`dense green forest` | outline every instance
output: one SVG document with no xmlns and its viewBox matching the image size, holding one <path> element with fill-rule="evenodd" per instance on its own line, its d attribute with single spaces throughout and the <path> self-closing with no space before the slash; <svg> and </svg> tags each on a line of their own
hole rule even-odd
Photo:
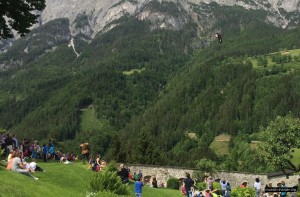
<svg viewBox="0 0 300 197">
<path fill-rule="evenodd" d="M 7 52 L 0 55 L 0 63 L 11 61 L 13 68 L 0 72 L 0 128 L 11 129 L 20 138 L 38 139 L 43 142 L 52 139 L 60 149 L 77 152 L 80 141 L 90 141 L 93 153 L 99 153 L 109 160 L 113 159 L 122 162 L 153 164 L 163 164 L 195 167 L 198 160 L 205 158 L 213 160 L 224 169 L 261 172 L 274 170 L 274 166 L 267 168 L 259 167 L 264 161 L 259 159 L 258 150 L 250 148 L 249 143 L 259 131 L 278 116 L 290 115 L 300 118 L 300 54 L 299 27 L 284 30 L 265 23 L 265 14 L 261 11 L 246 10 L 239 7 L 221 7 L 216 5 L 209 10 L 214 13 L 216 20 L 201 36 L 197 36 L 197 25 L 193 22 L 189 22 L 180 30 L 152 29 L 150 21 L 140 21 L 133 17 L 125 16 L 115 22 L 120 24 L 108 32 L 98 34 L 91 42 L 80 47 L 81 55 L 77 58 L 72 49 L 67 47 L 70 36 L 67 19 L 58 19 L 34 30 L 24 38 L 18 40 Z M 215 137 L 223 133 L 231 134 L 230 147 L 231 155 L 219 156 L 209 147 Z M 171 15 L 178 11 L 175 6 L 165 5 L 159 8 L 155 3 L 148 6 Z M 93 113 L 91 117 L 97 126 L 87 126 L 85 115 L 90 109 Z M 222 32 L 223 44 L 214 41 L 214 30 Z M 85 16 L 78 20 L 78 27 L 85 20 Z M 243 158 L 245 162 L 239 164 L 236 158 Z M 191 132 L 197 137 L 188 137 Z M 195 12 L 201 12 L 195 6 Z"/>
</svg>

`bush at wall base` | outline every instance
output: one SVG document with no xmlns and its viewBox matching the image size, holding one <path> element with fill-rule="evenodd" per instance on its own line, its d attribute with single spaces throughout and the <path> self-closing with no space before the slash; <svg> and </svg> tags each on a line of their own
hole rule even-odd
<svg viewBox="0 0 300 197">
<path fill-rule="evenodd" d="M 254 197 L 256 196 L 255 191 L 255 189 L 253 188 L 242 188 L 236 187 L 238 188 L 234 188 L 232 191 L 230 196 L 233 197 Z"/>
</svg>

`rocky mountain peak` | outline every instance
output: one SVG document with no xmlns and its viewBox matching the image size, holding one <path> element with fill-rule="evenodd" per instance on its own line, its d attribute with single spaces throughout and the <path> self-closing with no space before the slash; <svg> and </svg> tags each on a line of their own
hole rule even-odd
<svg viewBox="0 0 300 197">
<path fill-rule="evenodd" d="M 241 6 L 247 9 L 263 9 L 269 12 L 267 19 L 275 25 L 285 28 L 291 25 L 298 23 L 297 17 L 300 11 L 300 0 L 158 0 L 160 1 L 152 0 L 88 0 L 90 1 L 82 0 L 46 0 L 46 9 L 42 12 L 41 17 L 40 24 L 43 24 L 49 21 L 59 18 L 68 18 L 70 21 L 70 29 L 73 35 L 80 32 L 93 37 L 102 30 L 111 22 L 118 19 L 126 14 L 135 15 L 142 20 L 147 19 L 161 23 L 156 26 L 161 28 L 165 28 L 168 26 L 179 27 L 182 20 L 177 20 L 173 17 L 167 17 L 162 13 L 157 12 L 144 8 L 150 3 L 156 2 L 161 3 L 167 2 L 176 4 L 182 7 L 179 9 L 184 9 L 186 13 L 193 14 L 193 5 L 202 5 L 216 3 L 222 6 Z M 76 28 L 76 24 L 82 15 L 86 16 L 86 23 L 80 28 Z"/>
</svg>

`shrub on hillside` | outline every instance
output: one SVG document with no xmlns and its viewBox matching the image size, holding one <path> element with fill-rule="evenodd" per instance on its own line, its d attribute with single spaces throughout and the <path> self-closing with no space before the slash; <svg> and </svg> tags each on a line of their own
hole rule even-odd
<svg viewBox="0 0 300 197">
<path fill-rule="evenodd" d="M 102 191 L 104 192 L 99 192 L 95 194 L 92 194 L 86 196 L 88 197 L 128 197 L 131 195 L 118 195 L 114 193 L 107 191 Z"/>
<path fill-rule="evenodd" d="M 207 188 L 207 184 L 204 182 L 200 182 L 196 183 L 196 185 L 200 192 L 201 191 L 202 191 L 206 189 Z"/>
<path fill-rule="evenodd" d="M 207 183 L 205 182 L 200 182 L 196 183 L 197 188 L 201 191 L 202 191 L 208 188 Z M 221 183 L 215 182 L 213 182 L 213 190 L 222 190 L 222 188 L 220 184 Z"/>
<path fill-rule="evenodd" d="M 240 187 L 233 189 L 231 193 L 231 197 L 253 197 L 257 196 L 255 194 L 255 189 L 253 188 L 238 188 Z"/>
<path fill-rule="evenodd" d="M 124 183 L 123 185 L 119 176 L 118 176 L 116 171 L 111 171 L 110 172 L 111 168 L 104 168 L 104 170 L 95 174 L 90 180 L 88 187 L 88 192 L 96 193 L 101 192 L 110 192 L 114 194 L 121 195 L 127 195 L 130 193 L 129 192 L 126 185 Z"/>
<path fill-rule="evenodd" d="M 222 188 L 221 184 L 217 182 L 213 182 L 213 188 L 214 190 L 218 190 L 221 191 L 222 189 Z"/>
<path fill-rule="evenodd" d="M 179 188 L 179 180 L 177 178 L 171 177 L 173 178 L 168 179 L 167 184 L 167 188 L 171 189 L 175 189 L 178 190 Z"/>
<path fill-rule="evenodd" d="M 116 162 L 117 161 L 111 160 L 113 161 L 110 161 L 106 168 L 107 168 L 108 171 L 114 172 L 118 171 L 118 167 L 116 166 L 118 166 Z"/>
</svg>

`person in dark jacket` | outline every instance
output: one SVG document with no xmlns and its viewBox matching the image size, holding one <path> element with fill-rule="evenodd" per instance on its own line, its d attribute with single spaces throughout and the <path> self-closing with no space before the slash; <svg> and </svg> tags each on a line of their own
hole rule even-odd
<svg viewBox="0 0 300 197">
<path fill-rule="evenodd" d="M 42 150 L 43 154 L 43 158 L 44 162 L 47 162 L 47 160 L 48 148 L 46 144 L 44 144 Z"/>
<path fill-rule="evenodd" d="M 120 172 L 119 170 L 118 174 L 121 179 L 122 183 L 126 184 L 129 183 L 129 179 L 128 176 L 129 178 L 129 173 L 127 169 L 127 168 L 124 167 L 124 164 L 121 164 L 120 167 Z"/>
<path fill-rule="evenodd" d="M 184 181 L 185 188 L 186 192 L 186 196 L 188 197 L 192 197 L 191 187 L 192 188 L 194 184 L 194 182 L 191 178 L 189 173 L 186 173 L 186 177 L 187 177 Z"/>
</svg>

